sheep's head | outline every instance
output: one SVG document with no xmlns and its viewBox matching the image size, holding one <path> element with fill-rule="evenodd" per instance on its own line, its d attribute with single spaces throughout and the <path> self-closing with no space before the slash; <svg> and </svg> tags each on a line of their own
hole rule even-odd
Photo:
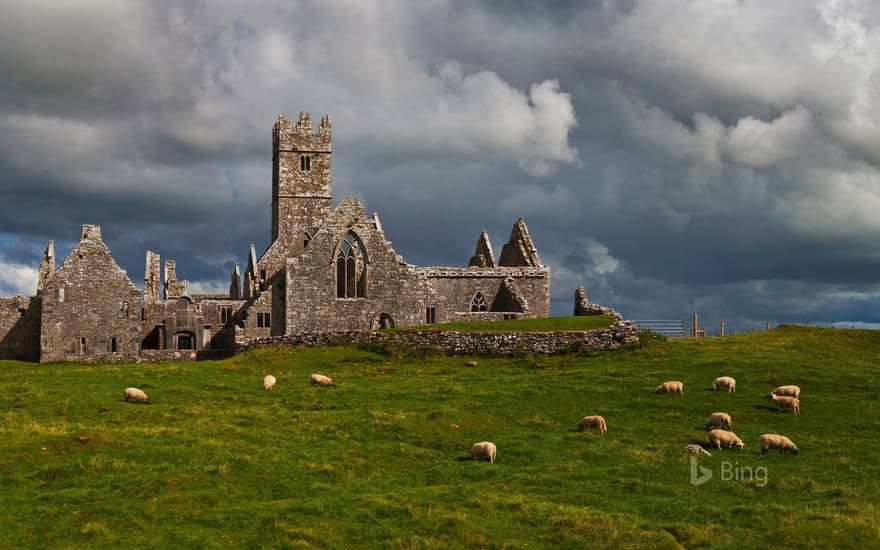
<svg viewBox="0 0 880 550">
<path fill-rule="evenodd" d="M 732 448 L 733 447 L 737 449 L 743 449 L 744 445 L 744 443 L 740 440 L 738 440 L 732 444 Z"/>
</svg>

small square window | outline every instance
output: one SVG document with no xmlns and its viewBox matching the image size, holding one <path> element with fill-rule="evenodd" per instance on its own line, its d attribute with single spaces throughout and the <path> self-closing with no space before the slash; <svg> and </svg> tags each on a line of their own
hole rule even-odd
<svg viewBox="0 0 880 550">
<path fill-rule="evenodd" d="M 257 315 L 257 327 L 262 328 L 271 328 L 271 314 L 267 312 L 266 313 L 260 312 Z"/>
</svg>

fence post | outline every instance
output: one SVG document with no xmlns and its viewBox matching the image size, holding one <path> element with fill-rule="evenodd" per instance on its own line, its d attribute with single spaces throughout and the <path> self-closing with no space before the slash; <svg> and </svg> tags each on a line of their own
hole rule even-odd
<svg viewBox="0 0 880 550">
<path fill-rule="evenodd" d="M 720 336 L 725 336 L 725 322 L 723 319 L 720 323 Z"/>
<path fill-rule="evenodd" d="M 698 314 L 694 312 L 693 316 L 692 337 L 695 338 L 697 337 L 698 315 Z"/>
</svg>

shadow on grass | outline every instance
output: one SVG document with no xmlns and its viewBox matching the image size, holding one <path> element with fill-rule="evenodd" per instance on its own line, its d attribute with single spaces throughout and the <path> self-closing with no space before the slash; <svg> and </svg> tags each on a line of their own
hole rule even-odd
<svg viewBox="0 0 880 550">
<path fill-rule="evenodd" d="M 757 410 L 765 410 L 773 412 L 780 412 L 778 408 L 773 406 L 763 405 L 756 405 L 755 408 Z"/>
</svg>

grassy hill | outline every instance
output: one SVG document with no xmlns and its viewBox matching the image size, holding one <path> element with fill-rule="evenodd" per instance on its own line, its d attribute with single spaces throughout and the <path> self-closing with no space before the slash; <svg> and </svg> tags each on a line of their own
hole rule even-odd
<svg viewBox="0 0 880 550">
<path fill-rule="evenodd" d="M 643 348 L 589 355 L 479 359 L 476 368 L 464 367 L 465 358 L 406 356 L 394 351 L 352 349 L 263 350 L 220 362 L 102 366 L 0 362 L 0 547 L 297 547 L 487 548 L 594 547 L 876 547 L 880 541 L 880 418 L 880 332 L 784 327 L 765 333 L 692 341 L 657 341 Z M 705 441 L 704 421 L 714 411 L 729 411 L 746 449 L 717 451 L 699 461 L 714 477 L 700 486 L 691 485 L 684 444 Z M 803 391 L 800 416 L 775 411 L 765 394 L 779 384 L 799 384 Z M 800 446 L 801 455 L 759 454 L 758 436 L 770 432 L 786 434 Z M 470 461 L 467 448 L 480 439 L 498 444 L 496 464 Z M 608 435 L 575 431 L 576 422 L 586 414 L 605 415 Z M 655 395 L 652 388 L 670 378 L 684 381 L 685 395 Z M 150 394 L 149 404 L 123 403 L 122 390 L 132 384 Z M 707 391 L 719 374 L 737 378 L 736 394 Z M 321 388 L 308 386 L 311 371 L 333 376 L 336 386 Z M 271 373 L 279 380 L 274 391 L 262 390 L 262 376 Z M 766 472 L 766 478 L 743 475 L 749 470 Z"/>
</svg>

